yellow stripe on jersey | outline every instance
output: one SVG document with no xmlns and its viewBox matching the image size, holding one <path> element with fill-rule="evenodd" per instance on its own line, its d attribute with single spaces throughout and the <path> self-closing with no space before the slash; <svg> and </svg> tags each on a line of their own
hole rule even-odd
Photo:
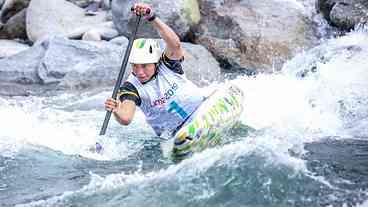
<svg viewBox="0 0 368 207">
<path fill-rule="evenodd" d="M 118 93 L 118 97 L 122 96 L 123 95 L 132 95 L 138 98 L 140 97 L 136 94 L 137 93 L 127 91 L 123 91 Z"/>
</svg>

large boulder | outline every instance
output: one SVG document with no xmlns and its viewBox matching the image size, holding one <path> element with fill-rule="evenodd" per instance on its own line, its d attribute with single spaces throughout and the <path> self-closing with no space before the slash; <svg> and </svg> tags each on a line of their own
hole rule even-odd
<svg viewBox="0 0 368 207">
<path fill-rule="evenodd" d="M 58 82 L 60 87 L 65 88 L 79 88 L 94 87 L 109 86 L 113 84 L 116 78 L 120 68 L 121 56 L 127 45 L 120 47 L 107 42 L 97 42 L 85 41 L 81 42 L 77 41 L 68 41 L 64 42 L 61 42 L 53 46 L 55 48 L 50 48 L 49 53 L 45 55 L 46 65 L 42 69 L 42 78 L 51 82 L 56 81 Z M 72 56 L 68 55 L 63 55 L 61 61 L 55 63 L 54 59 L 59 57 L 60 53 L 64 53 L 65 50 L 70 51 Z M 53 75 L 55 74 L 63 74 L 59 77 Z"/>
<path fill-rule="evenodd" d="M 197 0 L 182 0 L 170 1 L 153 0 L 149 1 L 144 1 L 149 3 L 153 8 L 156 14 L 165 22 L 173 28 L 173 29 L 180 37 L 182 40 L 187 35 L 191 27 L 199 22 L 200 18 L 199 8 Z M 113 0 L 112 3 L 112 10 L 113 20 L 119 32 L 125 36 L 127 36 L 131 33 L 134 28 L 136 17 L 132 13 L 130 9 L 136 1 L 132 0 Z M 158 37 L 158 34 L 148 22 L 143 20 L 138 32 L 139 36 L 146 37 Z"/>
<path fill-rule="evenodd" d="M 19 12 L 28 7 L 30 0 L 8 0 L 4 1 L 4 4 L 0 12 L 0 20 L 2 23 L 6 23 L 10 18 Z"/>
<path fill-rule="evenodd" d="M 348 30 L 352 29 L 359 24 L 364 24 L 368 22 L 368 0 L 317 0 L 316 3 L 317 10 L 320 11 L 330 24 L 344 30 Z"/>
<path fill-rule="evenodd" d="M 9 83 L 30 84 L 37 84 L 42 82 L 37 73 L 37 69 L 45 53 L 45 49 L 40 45 L 36 45 L 29 49 L 16 54 L 6 58 L 0 59 L 0 83 Z"/>
<path fill-rule="evenodd" d="M 4 25 L 0 25 L 0 39 L 27 39 L 26 28 L 26 13 L 27 9 L 25 7 L 23 10 L 19 12 L 15 15 L 10 18 Z"/>
<path fill-rule="evenodd" d="M 0 40 L 0 59 L 3 58 L 11 56 L 16 54 L 29 48 L 29 46 L 15 41 L 13 40 Z"/>
<path fill-rule="evenodd" d="M 185 51 L 185 59 L 183 63 L 183 68 L 185 72 L 187 77 L 194 82 L 199 85 L 208 85 L 213 82 L 221 80 L 221 69 L 219 64 L 210 52 L 203 46 L 189 43 L 183 43 L 183 47 Z"/>
<path fill-rule="evenodd" d="M 107 42 L 99 42 L 83 41 L 69 40 L 61 38 L 54 38 L 49 41 L 46 41 L 42 43 L 46 49 L 42 62 L 39 66 L 37 72 L 43 84 L 56 83 L 69 88 L 78 87 L 86 87 L 106 85 L 110 85 L 114 80 L 119 69 L 119 65 L 121 57 L 122 50 L 125 50 L 126 46 L 120 47 Z"/>
<path fill-rule="evenodd" d="M 271 71 L 280 69 L 285 61 L 290 58 L 303 49 L 311 47 L 318 41 L 311 21 L 305 12 L 305 8 L 298 4 L 287 1 L 269 0 L 247 1 L 231 0 L 227 1 L 219 0 L 202 0 L 200 4 L 202 16 L 200 23 L 193 34 L 194 41 L 203 45 L 211 51 L 224 69 L 235 70 L 251 70 Z"/>
<path fill-rule="evenodd" d="M 63 38 L 51 38 L 33 46 L 29 49 L 7 58 L 0 59 L 0 82 L 17 83 L 30 84 L 47 85 L 51 84 L 59 86 L 63 82 L 66 75 L 73 72 L 78 74 L 78 79 L 71 80 L 62 86 L 78 87 L 86 87 L 94 85 L 97 82 L 107 85 L 114 79 L 118 70 L 121 56 L 121 50 L 125 49 L 114 44 L 106 42 L 97 42 L 70 40 Z M 96 80 L 96 82 L 91 81 L 94 74 L 93 80 Z"/>
<path fill-rule="evenodd" d="M 26 21 L 27 25 L 27 33 L 30 40 L 34 42 L 38 40 L 43 39 L 49 36 L 61 36 L 73 38 L 74 37 L 81 37 L 83 33 L 104 22 L 105 13 L 100 13 L 95 16 L 85 16 L 84 10 L 73 4 L 64 0 L 32 0 L 28 8 L 27 13 Z"/>
</svg>

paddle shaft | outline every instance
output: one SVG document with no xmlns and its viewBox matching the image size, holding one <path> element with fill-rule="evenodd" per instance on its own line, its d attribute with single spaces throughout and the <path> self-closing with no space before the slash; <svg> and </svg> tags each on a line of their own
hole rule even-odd
<svg viewBox="0 0 368 207">
<path fill-rule="evenodd" d="M 124 76 L 128 60 L 133 44 L 135 38 L 137 33 L 141 18 L 141 15 L 138 15 L 137 18 L 135 28 L 131 36 L 130 36 L 128 45 L 125 53 L 124 58 L 121 65 L 120 71 L 113 90 L 112 96 L 113 100 L 117 98 L 117 94 L 121 84 L 122 80 Z M 104 135 L 106 132 L 107 127 L 112 113 L 111 111 L 107 111 L 105 117 L 101 130 L 99 135 Z"/>
</svg>

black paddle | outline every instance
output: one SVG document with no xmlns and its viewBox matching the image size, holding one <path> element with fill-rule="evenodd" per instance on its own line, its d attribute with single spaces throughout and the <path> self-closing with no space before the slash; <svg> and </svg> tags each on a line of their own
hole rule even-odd
<svg viewBox="0 0 368 207">
<path fill-rule="evenodd" d="M 134 30 L 129 39 L 129 42 L 127 48 L 125 52 L 124 58 L 122 62 L 119 74 L 113 90 L 112 96 L 110 96 L 114 99 L 118 98 L 117 97 L 117 94 L 121 84 L 123 77 L 124 76 L 128 60 L 132 47 L 134 41 L 136 36 L 141 19 L 142 15 L 137 15 L 137 18 Z M 102 127 L 100 131 L 99 135 L 105 135 L 108 124 L 112 113 L 111 111 L 107 111 L 105 117 Z M 96 151 L 99 152 L 102 150 L 102 146 L 97 141 L 96 143 Z M 149 14 L 151 10 L 147 10 L 147 14 Z M 134 11 L 134 7 L 130 10 Z"/>
<path fill-rule="evenodd" d="M 114 99 L 118 98 L 117 97 L 117 94 L 121 84 L 123 77 L 125 73 L 126 68 L 129 56 L 132 48 L 133 42 L 137 33 L 138 27 L 140 23 L 141 18 L 140 14 L 138 17 L 137 15 L 137 19 L 134 31 L 129 39 L 129 41 L 125 54 L 120 70 L 117 80 L 114 87 L 113 92 L 111 97 Z M 99 135 L 104 135 L 106 132 L 107 127 L 112 113 L 111 111 L 107 111 L 105 117 L 101 130 Z"/>
</svg>

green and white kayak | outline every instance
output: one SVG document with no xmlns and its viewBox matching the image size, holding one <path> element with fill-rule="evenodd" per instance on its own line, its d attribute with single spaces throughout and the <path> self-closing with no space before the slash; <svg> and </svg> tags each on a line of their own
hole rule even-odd
<svg viewBox="0 0 368 207">
<path fill-rule="evenodd" d="M 236 124 L 243 110 L 243 106 L 244 94 L 240 88 L 232 84 L 229 84 L 222 88 L 214 91 L 201 105 L 191 117 L 176 133 L 171 141 L 172 142 L 171 158 L 175 161 L 179 161 L 192 155 L 193 153 L 202 151 L 208 147 L 212 147 L 221 143 L 221 136 Z"/>
</svg>

